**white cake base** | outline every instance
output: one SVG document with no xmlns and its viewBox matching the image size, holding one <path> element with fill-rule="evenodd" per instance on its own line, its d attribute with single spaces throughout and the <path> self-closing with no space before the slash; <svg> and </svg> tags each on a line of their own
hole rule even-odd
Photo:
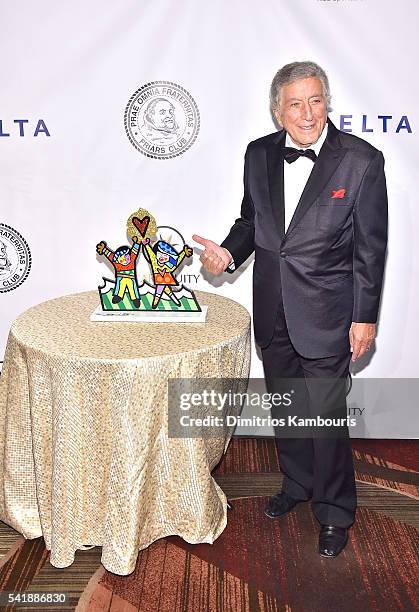
<svg viewBox="0 0 419 612">
<path fill-rule="evenodd" d="M 205 322 L 208 306 L 201 306 L 202 311 L 198 312 L 175 312 L 154 310 L 152 311 L 103 311 L 100 304 L 91 315 L 90 318 L 91 321 L 124 322 L 163 322 L 178 323 L 176 322 L 188 323 Z"/>
</svg>

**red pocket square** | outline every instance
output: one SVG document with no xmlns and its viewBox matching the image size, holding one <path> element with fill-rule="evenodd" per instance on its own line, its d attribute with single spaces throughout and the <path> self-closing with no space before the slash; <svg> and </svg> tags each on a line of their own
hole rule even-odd
<svg viewBox="0 0 419 612">
<path fill-rule="evenodd" d="M 344 198 L 346 191 L 346 189 L 345 188 L 341 188 L 335 191 L 332 191 L 332 198 L 336 198 L 340 199 Z"/>
</svg>

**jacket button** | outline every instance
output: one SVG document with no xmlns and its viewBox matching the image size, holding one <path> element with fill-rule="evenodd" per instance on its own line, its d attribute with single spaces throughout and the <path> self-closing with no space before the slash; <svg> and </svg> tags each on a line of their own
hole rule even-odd
<svg viewBox="0 0 419 612">
<path fill-rule="evenodd" d="M 281 257 L 283 258 L 287 257 L 285 256 L 287 255 L 285 251 L 281 251 L 280 254 Z"/>
</svg>

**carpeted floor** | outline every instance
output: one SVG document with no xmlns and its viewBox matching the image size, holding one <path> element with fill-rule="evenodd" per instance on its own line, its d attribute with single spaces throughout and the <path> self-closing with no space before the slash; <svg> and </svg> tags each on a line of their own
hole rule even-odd
<svg viewBox="0 0 419 612">
<path fill-rule="evenodd" d="M 348 546 L 337 559 L 323 559 L 317 553 L 318 525 L 312 515 L 309 503 L 298 505 L 292 513 L 279 520 L 268 519 L 263 513 L 268 497 L 280 488 L 281 478 L 273 439 L 235 439 L 231 443 L 225 457 L 215 472 L 215 477 L 233 504 L 226 530 L 213 545 L 189 545 L 176 536 L 162 539 L 140 553 L 135 571 L 129 576 L 121 577 L 107 572 L 100 563 L 101 548 L 79 551 L 72 566 L 62 570 L 52 567 L 42 538 L 28 541 L 4 524 L 0 523 L 0 589 L 10 591 L 64 591 L 70 594 L 69 605 L 44 607 L 45 611 L 112 612 L 317 612 L 409 611 L 419 609 L 419 601 L 416 594 L 419 572 L 418 538 L 419 518 L 419 441 L 353 440 L 359 508 Z M 2 609 L 38 610 L 43 609 L 19 606 Z"/>
</svg>

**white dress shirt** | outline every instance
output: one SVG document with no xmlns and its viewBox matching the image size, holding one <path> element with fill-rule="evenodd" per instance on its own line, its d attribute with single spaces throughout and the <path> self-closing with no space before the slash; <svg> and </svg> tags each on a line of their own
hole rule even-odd
<svg viewBox="0 0 419 612">
<path fill-rule="evenodd" d="M 287 230 L 307 181 L 314 165 L 312 160 L 306 157 L 300 157 L 292 163 L 289 163 L 284 160 L 284 191 L 285 213 L 285 232 Z M 327 123 L 320 137 L 316 143 L 306 147 L 302 147 L 294 143 L 289 134 L 286 134 L 285 147 L 292 147 L 298 149 L 312 149 L 318 155 L 325 139 L 327 135 Z"/>
<path fill-rule="evenodd" d="M 299 157 L 295 162 L 289 163 L 284 160 L 284 191 L 285 213 L 285 233 L 293 216 L 304 188 L 314 165 L 311 159 L 304 157 Z M 327 135 L 328 127 L 327 122 L 322 133 L 317 142 L 306 147 L 302 147 L 294 143 L 287 132 L 284 146 L 299 149 L 312 148 L 318 157 L 321 148 Z M 228 267 L 231 271 L 235 269 L 233 257 Z"/>
</svg>

